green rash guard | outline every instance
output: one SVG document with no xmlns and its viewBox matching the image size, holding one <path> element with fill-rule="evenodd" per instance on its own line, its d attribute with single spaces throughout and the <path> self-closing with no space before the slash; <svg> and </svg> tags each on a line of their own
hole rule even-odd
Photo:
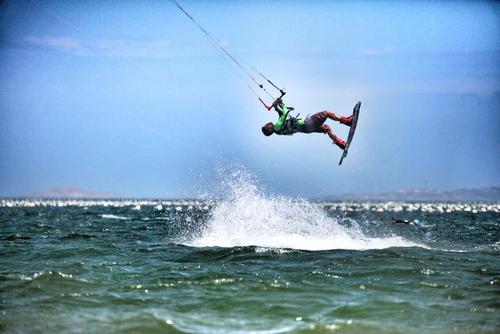
<svg viewBox="0 0 500 334">
<path fill-rule="evenodd" d="M 290 135 L 301 130 L 304 125 L 304 120 L 291 117 L 287 119 L 290 111 L 287 106 L 283 103 L 276 106 L 275 109 L 278 113 L 279 117 L 278 121 L 274 124 L 274 130 L 276 134 Z"/>
</svg>

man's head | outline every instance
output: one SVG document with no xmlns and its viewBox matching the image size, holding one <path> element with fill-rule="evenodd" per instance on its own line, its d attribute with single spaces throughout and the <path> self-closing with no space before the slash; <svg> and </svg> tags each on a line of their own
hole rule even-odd
<svg viewBox="0 0 500 334">
<path fill-rule="evenodd" d="M 262 131 L 264 135 L 269 136 L 273 134 L 274 132 L 274 124 L 271 122 L 269 122 L 262 127 Z"/>
</svg>

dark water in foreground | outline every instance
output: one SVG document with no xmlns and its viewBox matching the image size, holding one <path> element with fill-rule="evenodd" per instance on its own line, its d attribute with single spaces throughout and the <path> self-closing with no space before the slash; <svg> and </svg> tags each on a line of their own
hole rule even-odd
<svg viewBox="0 0 500 334">
<path fill-rule="evenodd" d="M 140 207 L 127 202 L 79 203 L 67 206 L 6 207 L 13 203 L 5 200 L 0 207 L 0 331 L 11 333 L 313 333 L 498 333 L 500 329 L 500 205 L 467 204 L 459 206 L 441 204 L 413 205 L 359 203 L 355 204 L 294 202 L 284 199 L 246 193 L 225 202 L 144 203 Z M 423 220 L 427 227 L 392 225 L 388 222 L 392 215 Z"/>
</svg>

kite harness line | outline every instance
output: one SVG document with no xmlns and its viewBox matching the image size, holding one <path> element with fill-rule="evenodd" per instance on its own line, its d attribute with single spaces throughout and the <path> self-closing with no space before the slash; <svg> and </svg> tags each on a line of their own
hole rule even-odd
<svg viewBox="0 0 500 334">
<path fill-rule="evenodd" d="M 277 100 L 266 89 L 263 84 L 258 82 L 255 78 L 225 47 L 211 34 L 200 24 L 179 4 L 177 0 L 173 0 L 173 1 L 180 11 L 188 17 L 203 33 L 212 46 L 222 52 L 222 56 L 240 78 L 264 106 L 268 110 L 272 109 L 272 105 L 268 106 L 252 87 L 251 87 L 249 82 L 243 78 L 240 72 L 234 67 L 235 65 L 240 69 L 261 89 L 274 101 Z M 270 80 L 261 73 L 255 67 L 251 66 L 252 69 L 276 89 L 280 92 L 281 96 L 279 97 L 283 97 L 286 93 Z"/>
</svg>

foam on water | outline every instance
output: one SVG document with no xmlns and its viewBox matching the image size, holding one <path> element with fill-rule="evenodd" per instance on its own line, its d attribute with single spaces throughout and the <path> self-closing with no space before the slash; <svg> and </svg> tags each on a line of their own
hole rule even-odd
<svg viewBox="0 0 500 334">
<path fill-rule="evenodd" d="M 101 217 L 105 219 L 112 219 L 123 220 L 127 220 L 131 219 L 129 217 L 121 216 L 110 214 L 102 214 Z"/>
<path fill-rule="evenodd" d="M 398 236 L 391 236 L 380 238 L 373 238 L 365 235 L 354 223 L 354 227 L 344 227 L 335 218 L 329 217 L 321 207 L 305 200 L 295 200 L 284 197 L 267 195 L 259 190 L 253 177 L 245 171 L 238 171 L 233 173 L 229 179 L 223 182 L 224 186 L 228 191 L 228 195 L 214 207 L 210 218 L 197 238 L 188 244 L 199 247 L 216 246 L 224 247 L 245 246 L 257 246 L 273 248 L 285 248 L 309 250 L 352 249 L 356 250 L 377 249 L 392 247 L 404 247 L 421 246 Z"/>
</svg>

